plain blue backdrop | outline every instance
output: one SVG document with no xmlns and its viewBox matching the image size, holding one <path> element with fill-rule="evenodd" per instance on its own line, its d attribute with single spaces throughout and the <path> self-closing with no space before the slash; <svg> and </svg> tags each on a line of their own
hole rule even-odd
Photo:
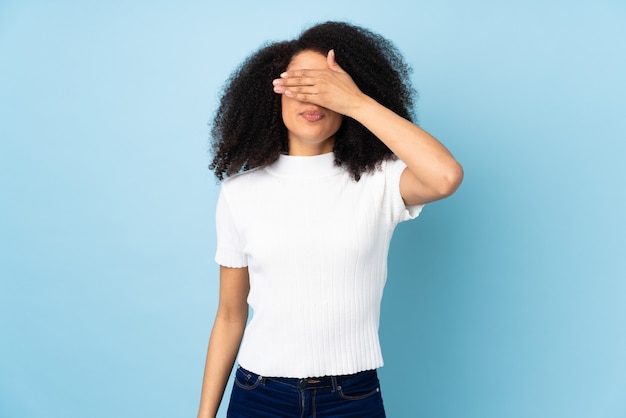
<svg viewBox="0 0 626 418">
<path fill-rule="evenodd" d="M 444 142 L 465 167 L 465 182 L 454 197 L 427 206 L 417 221 L 401 224 L 394 236 L 380 331 L 386 363 L 380 373 L 389 417 L 470 418 L 626 418 L 626 193 L 626 104 L 626 7 L 624 1 L 385 1 L 245 2 L 175 1 L 1 1 L 0 10 L 0 416 L 4 418 L 191 417 L 196 413 L 208 337 L 216 307 L 218 286 L 213 220 L 218 186 L 209 170 L 208 126 L 222 83 L 240 61 L 265 41 L 295 37 L 306 25 L 329 19 L 347 19 L 391 37 L 414 68 L 413 79 L 420 94 L 417 111 L 420 124 Z"/>
</svg>

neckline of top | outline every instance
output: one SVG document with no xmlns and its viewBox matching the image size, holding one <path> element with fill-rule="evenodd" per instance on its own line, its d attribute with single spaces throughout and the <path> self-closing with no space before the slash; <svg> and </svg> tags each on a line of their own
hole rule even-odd
<svg viewBox="0 0 626 418">
<path fill-rule="evenodd" d="M 333 152 L 311 156 L 304 156 L 280 155 L 278 160 L 266 168 L 271 173 L 279 176 L 299 178 L 316 178 L 325 177 L 337 174 L 344 170 L 335 164 L 335 157 Z"/>
</svg>

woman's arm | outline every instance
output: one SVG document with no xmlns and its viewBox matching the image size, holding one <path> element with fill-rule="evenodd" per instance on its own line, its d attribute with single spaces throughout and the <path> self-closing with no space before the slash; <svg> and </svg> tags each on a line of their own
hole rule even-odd
<svg viewBox="0 0 626 418">
<path fill-rule="evenodd" d="M 360 91 L 349 75 L 336 63 L 332 49 L 327 56 L 328 70 L 296 70 L 283 73 L 280 79 L 274 81 L 274 91 L 298 100 L 315 104 L 353 118 L 361 123 L 390 148 L 407 166 L 400 179 L 400 191 L 406 205 L 420 204 L 444 198 L 452 194 L 459 186 L 463 177 L 463 169 L 446 148 L 432 136 L 411 122 L 391 111 Z"/>
<path fill-rule="evenodd" d="M 247 297 L 249 290 L 248 268 L 229 268 L 220 266 L 220 287 L 219 304 L 208 347 L 198 418 L 215 418 L 218 409 L 241 342 L 248 315 Z"/>
<path fill-rule="evenodd" d="M 427 132 L 378 103 L 366 95 L 362 99 L 354 102 L 354 109 L 348 114 L 367 128 L 391 149 L 407 166 L 400 179 L 400 191 L 406 205 L 416 205 L 442 199 L 454 193 L 461 183 L 463 176 L 463 170 L 461 166 L 444 146 Z"/>
</svg>

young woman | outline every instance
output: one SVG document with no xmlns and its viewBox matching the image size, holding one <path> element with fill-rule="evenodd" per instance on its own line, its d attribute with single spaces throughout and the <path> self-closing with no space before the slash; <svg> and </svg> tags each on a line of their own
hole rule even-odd
<svg viewBox="0 0 626 418">
<path fill-rule="evenodd" d="M 401 55 L 388 40 L 366 29 L 339 22 L 327 22 L 307 29 L 295 40 L 270 44 L 251 55 L 229 79 L 213 124 L 215 158 L 210 166 L 223 183 L 217 206 L 217 261 L 221 268 L 219 305 L 209 344 L 198 418 L 215 417 L 238 352 L 239 361 L 228 411 L 228 417 L 385 417 L 376 369 L 383 365 L 378 336 L 380 306 L 387 268 L 387 253 L 393 230 L 399 222 L 417 217 L 424 204 L 451 195 L 462 181 L 463 169 L 439 141 L 411 122 L 413 98 L 408 69 Z M 249 306 L 254 315 L 246 327 Z"/>
</svg>

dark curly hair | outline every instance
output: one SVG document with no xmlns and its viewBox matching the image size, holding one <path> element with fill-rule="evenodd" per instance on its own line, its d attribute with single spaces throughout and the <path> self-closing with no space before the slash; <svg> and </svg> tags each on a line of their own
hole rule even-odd
<svg viewBox="0 0 626 418">
<path fill-rule="evenodd" d="M 326 22 L 307 29 L 295 40 L 267 44 L 248 57 L 226 82 L 211 129 L 214 158 L 209 167 L 220 180 L 239 172 L 268 165 L 277 160 L 280 154 L 288 152 L 287 130 L 282 120 L 281 105 L 281 95 L 273 92 L 272 83 L 287 67 L 294 56 L 302 51 L 311 50 L 325 55 L 334 48 L 337 63 L 350 75 L 362 92 L 406 119 L 413 120 L 413 108 L 415 92 L 409 81 L 410 69 L 396 47 L 387 39 L 366 29 L 343 22 Z M 345 116 L 334 143 L 335 164 L 344 167 L 357 182 L 363 172 L 373 172 L 383 160 L 396 158 L 391 150 L 365 127 L 354 119 Z"/>
</svg>

